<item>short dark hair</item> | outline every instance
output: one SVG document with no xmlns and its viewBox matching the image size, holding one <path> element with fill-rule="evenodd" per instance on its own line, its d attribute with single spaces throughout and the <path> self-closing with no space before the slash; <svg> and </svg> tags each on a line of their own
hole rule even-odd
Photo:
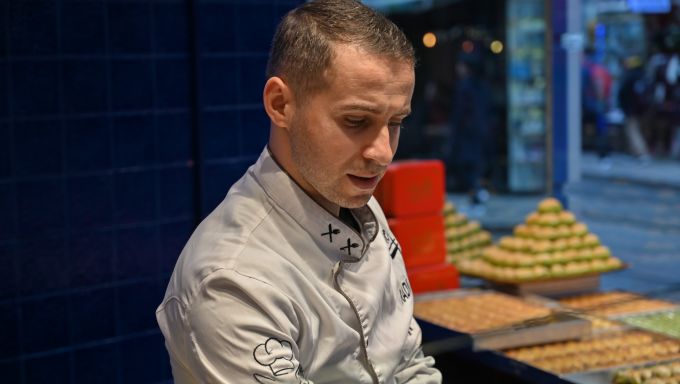
<svg viewBox="0 0 680 384">
<path fill-rule="evenodd" d="M 416 61 L 413 46 L 400 29 L 383 15 L 356 0 L 318 0 L 303 4 L 287 13 L 278 26 L 273 38 L 267 66 L 267 77 L 278 76 L 282 78 L 298 93 L 312 91 L 323 85 L 325 70 L 329 67 L 333 54 L 333 44 L 350 44 L 365 49 L 368 53 L 404 61 L 414 66 Z"/>
</svg>

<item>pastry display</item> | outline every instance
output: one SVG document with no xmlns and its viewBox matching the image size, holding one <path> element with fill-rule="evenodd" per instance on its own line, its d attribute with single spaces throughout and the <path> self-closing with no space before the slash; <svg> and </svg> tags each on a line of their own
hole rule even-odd
<svg viewBox="0 0 680 384">
<path fill-rule="evenodd" d="M 530 303 L 508 295 L 492 292 L 485 292 L 468 296 L 452 297 L 419 301 L 415 303 L 414 312 L 415 316 L 431 323 L 447 328 L 467 333 L 476 333 L 505 327 L 525 321 L 551 315 L 550 309 L 539 305 Z"/>
<path fill-rule="evenodd" d="M 605 292 L 581 295 L 561 299 L 559 303 L 568 308 L 583 311 L 595 315 L 609 317 L 614 316 L 646 312 L 677 307 L 676 303 L 661 300 L 649 299 L 639 295 L 627 292 L 617 291 Z"/>
<path fill-rule="evenodd" d="M 659 364 L 637 368 L 628 369 L 617 372 L 613 381 L 614 384 L 680 384 L 680 361 L 679 361 L 669 363 Z"/>
<path fill-rule="evenodd" d="M 582 340 L 553 343 L 543 345 L 507 350 L 505 353 L 508 357 L 519 360 L 547 371 L 562 374 L 608 368 L 632 364 L 638 364 L 653 361 L 663 361 L 680 357 L 680 341 L 664 338 L 642 331 L 631 331 L 622 333 L 605 334 Z"/>
<path fill-rule="evenodd" d="M 678 338 L 680 338 L 680 310 L 677 309 L 672 311 L 666 311 L 648 314 L 625 317 L 621 319 L 623 322 L 631 325 Z"/>
<path fill-rule="evenodd" d="M 455 206 L 451 202 L 447 202 L 443 211 L 446 229 L 445 232 L 447 247 L 447 262 L 457 264 L 462 260 L 474 259 L 480 257 L 484 248 L 488 247 L 492 242 L 492 235 L 487 231 L 482 229 L 479 222 L 470 220 L 464 215 L 456 210 Z"/>
<path fill-rule="evenodd" d="M 609 292 L 601 292 L 568 297 L 560 299 L 560 303 L 565 306 L 574 309 L 586 310 L 602 306 L 615 304 L 628 301 L 641 299 L 642 297 L 636 294 L 620 291 L 611 291 Z"/>
<path fill-rule="evenodd" d="M 537 210 L 528 215 L 524 223 L 514 227 L 513 235 L 501 238 L 497 244 L 484 249 L 481 257 L 473 259 L 462 259 L 457 266 L 462 273 L 501 282 L 523 282 L 577 276 L 603 272 L 623 268 L 623 263 L 617 258 L 612 256 L 611 251 L 601 243 L 597 236 L 589 232 L 586 225 L 577 221 L 572 213 L 564 210 L 560 202 L 553 198 L 547 198 L 540 202 Z"/>
<path fill-rule="evenodd" d="M 591 334 L 595 335 L 603 333 L 614 332 L 623 330 L 626 326 L 620 322 L 599 317 L 585 314 L 580 314 L 579 316 L 589 321 L 591 326 Z"/>
</svg>

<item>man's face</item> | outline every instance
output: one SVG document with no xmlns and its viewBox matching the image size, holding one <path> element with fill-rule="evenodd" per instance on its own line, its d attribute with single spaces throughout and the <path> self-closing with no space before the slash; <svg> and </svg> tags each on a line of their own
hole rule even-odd
<svg viewBox="0 0 680 384">
<path fill-rule="evenodd" d="M 290 125 L 290 147 L 294 169 L 291 173 L 299 184 L 318 202 L 331 212 L 336 213 L 339 207 L 357 208 L 366 204 L 393 157 L 397 147 L 402 120 L 410 113 L 410 106 L 415 80 L 412 64 L 369 54 L 359 48 L 348 45 L 336 45 L 331 65 L 326 74 L 325 87 L 308 95 L 298 95 L 301 102 L 297 107 Z"/>
</svg>

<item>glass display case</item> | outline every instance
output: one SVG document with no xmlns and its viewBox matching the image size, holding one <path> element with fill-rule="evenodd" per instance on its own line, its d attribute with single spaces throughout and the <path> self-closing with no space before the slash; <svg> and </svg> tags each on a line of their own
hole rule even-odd
<svg viewBox="0 0 680 384">
<path fill-rule="evenodd" d="M 510 0 L 507 5 L 507 62 L 508 78 L 507 91 L 508 113 L 508 179 L 509 189 L 514 192 L 541 192 L 545 190 L 546 182 L 546 121 L 547 80 L 546 75 L 546 17 L 545 2 L 541 0 Z"/>
</svg>

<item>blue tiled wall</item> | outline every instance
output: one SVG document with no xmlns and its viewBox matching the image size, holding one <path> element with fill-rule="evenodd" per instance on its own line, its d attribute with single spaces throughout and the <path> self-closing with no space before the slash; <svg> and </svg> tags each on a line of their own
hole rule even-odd
<svg viewBox="0 0 680 384">
<path fill-rule="evenodd" d="M 266 141 L 269 123 L 259 103 L 269 42 L 279 17 L 302 0 L 146 0 L 0 0 L 0 381 L 6 383 L 150 383 L 171 381 L 168 360 L 154 315 L 177 256 L 196 223 L 222 199 L 228 188 L 258 156 Z"/>
</svg>

